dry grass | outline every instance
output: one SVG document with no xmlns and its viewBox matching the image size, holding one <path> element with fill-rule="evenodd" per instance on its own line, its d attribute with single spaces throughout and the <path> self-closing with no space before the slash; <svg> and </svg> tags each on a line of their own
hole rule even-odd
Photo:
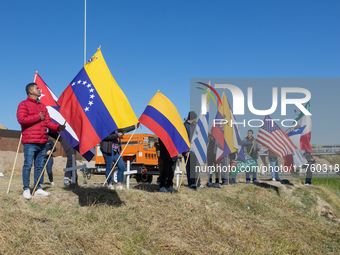
<svg viewBox="0 0 340 255">
<path fill-rule="evenodd" d="M 111 191 L 100 187 L 93 183 L 105 180 L 103 176 L 95 176 L 86 184 L 81 184 L 78 188 L 64 189 L 61 182 L 63 177 L 55 174 L 55 186 L 44 185 L 52 195 L 47 198 L 33 198 L 29 201 L 24 200 L 22 193 L 21 176 L 15 174 L 10 194 L 6 194 L 9 174 L 0 180 L 0 254 L 154 254 L 338 254 L 340 249 L 340 228 L 337 220 L 340 216 L 340 200 L 337 194 L 324 187 L 318 186 L 304 187 L 299 179 L 291 179 L 295 186 L 286 186 L 275 183 L 279 191 L 241 183 L 219 189 L 212 188 L 194 191 L 184 186 L 178 194 L 164 194 L 153 192 L 155 185 L 144 185 L 144 190 L 134 189 L 127 191 Z M 331 210 L 334 217 L 330 218 L 320 212 L 324 210 Z"/>
</svg>

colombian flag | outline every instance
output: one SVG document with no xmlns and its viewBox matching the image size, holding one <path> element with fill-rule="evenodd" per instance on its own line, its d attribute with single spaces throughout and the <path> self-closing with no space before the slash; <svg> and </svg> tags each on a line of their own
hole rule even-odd
<svg viewBox="0 0 340 255">
<path fill-rule="evenodd" d="M 139 122 L 144 125 L 160 138 L 166 147 L 171 157 L 174 157 L 190 149 L 190 145 L 186 129 L 177 110 L 170 100 L 163 95 L 159 92 L 158 91 L 154 97 L 151 100 L 147 106 L 143 113 L 139 119 Z"/>
<path fill-rule="evenodd" d="M 79 152 L 82 154 L 88 151 L 114 131 L 120 128 L 124 128 L 136 124 L 138 121 L 125 95 L 112 76 L 107 66 L 99 48 L 97 53 L 89 60 L 67 87 L 60 97 L 57 103 L 60 107 L 59 111 L 75 132 L 79 139 Z"/>
</svg>

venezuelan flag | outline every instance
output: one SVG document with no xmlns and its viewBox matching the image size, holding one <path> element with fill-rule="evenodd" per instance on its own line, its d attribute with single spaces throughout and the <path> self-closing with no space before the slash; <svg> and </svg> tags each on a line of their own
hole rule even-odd
<svg viewBox="0 0 340 255">
<path fill-rule="evenodd" d="M 190 149 L 190 145 L 186 129 L 176 108 L 169 99 L 159 92 L 158 91 L 154 97 L 151 100 L 147 106 L 143 113 L 139 119 L 139 122 L 144 125 L 160 138 L 166 147 L 171 157 L 174 157 Z"/>
<path fill-rule="evenodd" d="M 62 94 L 57 102 L 60 107 L 59 111 L 75 132 L 79 139 L 79 152 L 83 154 L 92 148 L 111 133 L 119 128 L 124 128 L 136 124 L 138 121 L 125 95 L 112 76 L 107 66 L 99 48 L 97 52 L 85 65 L 71 82 Z"/>
</svg>

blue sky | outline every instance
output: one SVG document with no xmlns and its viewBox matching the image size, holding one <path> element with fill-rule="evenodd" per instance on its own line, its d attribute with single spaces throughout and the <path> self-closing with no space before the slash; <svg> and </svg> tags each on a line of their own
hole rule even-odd
<svg viewBox="0 0 340 255">
<path fill-rule="evenodd" d="M 237 1 L 217 0 L 208 2 L 199 0 L 145 1 L 87 0 L 87 60 L 91 57 L 101 44 L 102 53 L 113 76 L 128 98 L 138 118 L 152 97 L 159 90 L 172 101 L 177 108 L 182 118 L 186 117 L 190 107 L 190 78 L 224 78 L 316 78 L 339 77 L 340 55 L 339 11 L 340 1 Z M 2 109 L 0 113 L 0 123 L 10 129 L 19 130 L 20 126 L 16 119 L 17 105 L 26 98 L 25 85 L 33 80 L 35 70 L 59 97 L 84 64 L 84 1 L 80 0 L 67 1 L 19 0 L 18 1 L 0 1 L 0 23 L 1 73 L 0 78 L 2 91 L 0 98 Z M 340 121 L 336 105 L 339 99 L 340 89 L 337 83 L 323 84 L 315 83 L 302 85 L 312 93 L 311 106 L 313 124 L 312 137 L 312 144 L 339 144 L 338 128 Z M 253 103 L 260 109 L 265 109 L 271 103 L 260 93 L 256 91 L 258 100 Z M 253 90 L 261 91 L 269 89 L 260 85 Z M 247 88 L 241 88 L 245 94 Z M 276 114 L 280 114 L 278 107 Z"/>
</svg>

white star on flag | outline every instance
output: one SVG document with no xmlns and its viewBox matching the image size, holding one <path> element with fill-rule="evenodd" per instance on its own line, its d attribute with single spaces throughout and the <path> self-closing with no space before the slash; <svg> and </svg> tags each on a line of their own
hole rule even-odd
<svg viewBox="0 0 340 255">
<path fill-rule="evenodd" d="M 88 84 L 87 87 L 90 88 L 91 86 L 91 84 Z"/>
<path fill-rule="evenodd" d="M 76 83 L 80 84 L 81 82 L 81 80 L 80 80 Z"/>
<path fill-rule="evenodd" d="M 86 81 L 87 80 L 83 81 L 83 85 L 84 85 L 88 82 Z"/>
<path fill-rule="evenodd" d="M 87 103 L 91 106 L 93 103 L 93 101 L 89 101 L 89 103 Z"/>
<path fill-rule="evenodd" d="M 91 97 L 90 98 L 92 99 L 96 96 L 93 94 L 89 96 Z"/>
<path fill-rule="evenodd" d="M 86 111 L 84 112 L 89 111 L 89 108 L 87 106 L 84 110 Z"/>
</svg>

